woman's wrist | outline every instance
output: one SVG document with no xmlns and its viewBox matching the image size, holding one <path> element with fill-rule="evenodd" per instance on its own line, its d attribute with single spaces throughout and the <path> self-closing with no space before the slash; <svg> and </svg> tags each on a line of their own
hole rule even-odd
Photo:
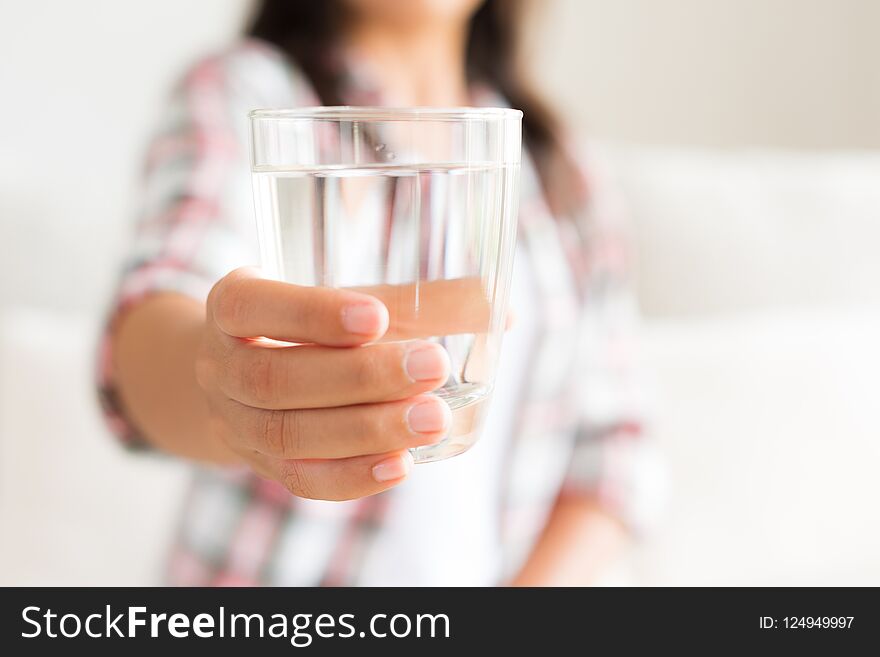
<svg viewBox="0 0 880 657">
<path fill-rule="evenodd" d="M 535 547 L 521 570 L 511 582 L 511 586 L 588 586 L 594 584 L 601 575 L 619 554 L 626 542 L 627 534 L 622 523 L 607 512 L 595 498 L 571 495 L 565 495 L 558 498 L 547 524 Z"/>
<path fill-rule="evenodd" d="M 238 457 L 217 439 L 210 430 L 206 397 L 196 380 L 195 365 L 205 331 L 205 308 L 203 303 L 183 295 L 172 293 L 158 293 L 145 298 L 122 315 L 112 340 L 114 377 L 126 416 L 152 446 L 172 454 L 198 461 L 227 465 L 239 463 Z"/>
</svg>

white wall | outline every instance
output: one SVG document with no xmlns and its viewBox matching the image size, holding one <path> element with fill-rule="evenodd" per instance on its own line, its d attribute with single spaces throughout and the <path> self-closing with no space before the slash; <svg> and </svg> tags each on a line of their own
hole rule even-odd
<svg viewBox="0 0 880 657">
<path fill-rule="evenodd" d="M 535 51 L 547 87 L 572 110 L 577 123 L 604 137 L 625 141 L 714 146 L 760 145 L 805 148 L 880 148 L 880 38 L 880 2 L 873 0 L 558 0 L 547 4 L 546 39 Z"/>
<path fill-rule="evenodd" d="M 0 5 L 0 203 L 0 306 L 25 304 L 94 310 L 104 300 L 131 215 L 141 148 L 172 81 L 193 58 L 233 36 L 250 4 L 245 0 L 154 0 L 145 3 L 104 0 L 4 0 Z M 746 144 L 806 147 L 880 146 L 880 42 L 873 33 L 880 22 L 880 1 L 863 0 L 559 0 L 539 3 L 546 10 L 544 40 L 537 50 L 542 80 L 577 124 L 597 136 L 621 141 L 728 146 Z"/>
<path fill-rule="evenodd" d="M 5 0 L 0 6 L 0 217 L 0 306 L 15 304 L 94 309 L 106 295 L 111 280 L 107 273 L 113 269 L 131 215 L 141 148 L 170 85 L 186 63 L 206 49 L 219 45 L 235 30 L 245 5 L 239 0 L 159 0 L 147 2 L 36 0 L 26 2 Z"/>
</svg>

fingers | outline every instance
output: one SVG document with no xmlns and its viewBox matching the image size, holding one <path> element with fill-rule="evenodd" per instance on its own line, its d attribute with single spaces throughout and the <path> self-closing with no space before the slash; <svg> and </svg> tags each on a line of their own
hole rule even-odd
<svg viewBox="0 0 880 657">
<path fill-rule="evenodd" d="M 488 332 L 491 318 L 491 304 L 479 277 L 429 281 L 421 281 L 417 284 L 385 285 L 345 289 L 322 287 L 300 286 L 262 278 L 256 270 L 242 267 L 220 280 L 208 296 L 208 314 L 224 333 L 239 338 L 265 337 L 288 342 L 321 344 L 328 346 L 351 346 L 376 340 L 395 341 L 442 335 Z"/>
<path fill-rule="evenodd" d="M 413 458 L 407 450 L 378 455 L 362 456 L 343 459 L 327 460 L 279 460 L 255 453 L 252 458 L 255 469 L 263 475 L 281 482 L 291 493 L 304 498 L 339 501 L 360 498 L 375 494 L 399 484 L 408 476 L 413 464 Z"/>
<path fill-rule="evenodd" d="M 224 370 L 213 377 L 223 394 L 243 404 L 264 409 L 301 409 L 344 406 L 402 399 L 433 390 L 443 385 L 449 376 L 450 366 L 448 354 L 439 344 L 421 341 L 402 343 L 385 343 L 342 349 L 312 345 L 303 345 L 269 349 L 254 342 L 237 342 L 229 347 L 226 357 L 214 359 L 209 365 Z"/>
<path fill-rule="evenodd" d="M 310 410 L 269 410 L 252 408 L 230 400 L 221 401 L 217 410 L 226 418 L 229 433 L 242 448 L 256 451 L 262 454 L 283 459 L 334 459 L 388 452 L 437 443 L 445 437 L 452 423 L 452 414 L 448 405 L 439 398 L 429 395 L 422 395 L 407 400 L 377 404 Z"/>
<path fill-rule="evenodd" d="M 351 346 L 375 340 L 385 333 L 388 326 L 388 311 L 380 301 L 365 294 L 349 290 L 321 287 L 303 287 L 262 278 L 256 270 L 245 268 L 234 271 L 219 281 L 211 291 L 208 301 L 209 318 L 226 334 L 240 338 L 265 337 L 283 341 L 301 343 L 312 342 L 330 346 Z"/>
</svg>

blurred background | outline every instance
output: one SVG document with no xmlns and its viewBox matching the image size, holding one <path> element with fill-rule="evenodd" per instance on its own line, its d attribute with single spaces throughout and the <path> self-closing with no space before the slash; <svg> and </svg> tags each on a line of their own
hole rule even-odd
<svg viewBox="0 0 880 657">
<path fill-rule="evenodd" d="M 880 344 L 880 2 L 865 0 L 555 0 L 547 5 L 530 45 L 547 92 L 594 148 L 630 210 L 640 253 L 639 298 L 644 318 L 643 357 L 652 391 L 654 428 L 671 471 L 666 513 L 655 532 L 624 558 L 607 582 L 653 585 L 765 584 L 880 585 Z M 124 455 L 104 430 L 93 399 L 91 372 L 95 335 L 127 235 L 142 149 L 173 81 L 190 61 L 232 38 L 249 10 L 246 0 L 119 2 L 111 0 L 0 0 L 0 433 L 0 584 L 155 584 L 187 475 L 184 468 L 161 458 Z"/>
</svg>

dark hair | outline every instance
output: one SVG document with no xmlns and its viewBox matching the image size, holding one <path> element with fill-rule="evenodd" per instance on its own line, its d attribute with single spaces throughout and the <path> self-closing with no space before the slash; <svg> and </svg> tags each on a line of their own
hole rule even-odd
<svg viewBox="0 0 880 657">
<path fill-rule="evenodd" d="M 519 65 L 521 28 L 525 18 L 526 0 L 485 0 L 471 18 L 466 53 L 467 74 L 470 82 L 482 82 L 499 91 L 511 105 L 523 111 L 523 139 L 534 160 L 545 195 L 553 210 L 561 213 L 582 203 L 584 188 L 577 170 L 561 143 L 559 122 L 556 116 L 531 87 Z M 249 35 L 274 45 L 287 55 L 306 75 L 324 105 L 344 105 L 339 96 L 340 72 L 328 54 L 342 29 L 345 18 L 344 0 L 263 0 L 258 5 L 248 31 Z"/>
</svg>

